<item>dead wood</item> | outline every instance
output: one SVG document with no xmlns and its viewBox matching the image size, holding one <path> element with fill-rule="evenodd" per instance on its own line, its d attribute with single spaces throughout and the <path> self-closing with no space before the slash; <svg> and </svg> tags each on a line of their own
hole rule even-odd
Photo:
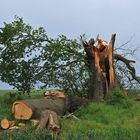
<svg viewBox="0 0 140 140">
<path fill-rule="evenodd" d="M 14 121 L 11 121 L 6 118 L 8 117 L 4 117 L 1 121 L 1 123 L 0 124 L 2 129 L 8 129 L 14 125 Z"/>
<path fill-rule="evenodd" d="M 60 129 L 59 116 L 63 116 L 65 113 L 66 112 L 72 112 L 79 108 L 80 107 L 88 104 L 90 102 L 87 99 L 78 97 L 57 97 L 49 96 L 42 99 L 33 99 L 17 101 L 13 103 L 12 111 L 15 118 L 23 120 L 35 119 L 37 120 L 31 120 L 33 125 L 38 125 L 38 129 L 42 129 L 47 128 L 52 130 L 55 134 L 58 133 L 59 133 Z M 73 115 L 72 117 L 76 119 L 77 118 Z"/>
<path fill-rule="evenodd" d="M 64 114 L 65 110 L 65 98 L 49 97 L 41 99 L 33 99 L 17 101 L 13 103 L 12 112 L 15 118 L 25 120 L 27 120 L 31 118 L 39 118 L 42 110 L 48 109 L 53 111 L 57 113 L 58 115 L 62 116 Z"/>
<path fill-rule="evenodd" d="M 91 39 L 88 43 L 81 38 L 81 41 L 84 47 L 86 54 L 86 58 L 90 72 L 89 88 L 89 92 L 88 94 L 90 99 L 92 99 L 96 101 L 99 101 L 102 96 L 106 97 L 108 93 L 108 90 L 114 88 L 112 87 L 116 86 L 116 80 L 114 67 L 113 63 L 114 57 L 113 50 L 114 52 L 114 46 L 116 34 L 112 34 L 109 44 L 107 44 L 107 42 L 101 39 L 99 39 L 99 34 L 97 37 L 95 42 L 94 39 Z M 97 45 L 95 44 L 96 40 L 98 42 Z"/>
<path fill-rule="evenodd" d="M 136 80 L 140 85 L 140 77 L 136 75 L 135 69 L 131 64 L 136 62 L 133 60 L 127 59 L 124 57 L 118 54 L 114 54 L 114 58 L 118 61 L 122 61 L 127 67 L 129 71 L 129 72 L 134 80 Z"/>
<path fill-rule="evenodd" d="M 59 133 L 60 129 L 60 125 L 58 115 L 57 116 L 56 112 L 49 110 L 43 110 L 41 113 L 40 119 L 38 127 L 38 129 L 42 129 L 46 128 L 50 129 L 55 133 Z"/>
<path fill-rule="evenodd" d="M 62 117 L 65 119 L 71 118 L 75 120 L 80 120 L 80 119 L 76 117 L 73 113 L 71 113 Z"/>
<path fill-rule="evenodd" d="M 32 119 L 30 120 L 32 125 L 35 126 L 39 124 L 39 119 L 37 120 L 38 119 L 34 120 L 36 119 Z"/>
</svg>

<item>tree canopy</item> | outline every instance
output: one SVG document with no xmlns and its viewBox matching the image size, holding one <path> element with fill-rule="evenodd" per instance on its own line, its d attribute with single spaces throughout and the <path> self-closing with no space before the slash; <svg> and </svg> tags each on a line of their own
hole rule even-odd
<svg viewBox="0 0 140 140">
<path fill-rule="evenodd" d="M 43 47 L 44 44 L 48 39 L 44 29 L 42 28 L 34 29 L 29 25 L 24 23 L 22 18 L 15 17 L 15 20 L 11 23 L 4 23 L 4 27 L 0 28 L 0 79 L 8 84 L 13 86 L 19 90 L 25 92 L 29 92 L 30 90 L 34 85 L 36 83 L 35 76 L 38 72 L 40 69 L 41 65 L 41 61 L 40 57 L 44 46 Z"/>
<path fill-rule="evenodd" d="M 0 80 L 9 84 L 13 86 L 20 91 L 29 93 L 32 88 L 34 88 L 36 83 L 40 82 L 42 87 L 47 88 L 54 87 L 52 88 L 57 88 L 74 93 L 87 93 L 89 86 L 90 72 L 86 55 L 84 48 L 79 40 L 73 39 L 68 39 L 66 36 L 62 35 L 54 39 L 48 37 L 45 29 L 41 27 L 37 29 L 33 29 L 33 27 L 28 24 L 24 23 L 23 18 L 15 17 L 14 21 L 10 23 L 4 23 L 4 26 L 0 28 Z M 125 61 L 122 60 L 122 56 L 120 60 L 116 54 L 115 63 L 115 67 L 117 70 L 116 74 L 118 75 L 117 77 L 121 79 L 121 83 L 123 86 L 129 83 L 122 82 L 124 76 L 127 72 L 129 76 L 127 76 L 128 80 L 131 81 L 136 80 L 139 84 L 139 77 L 136 77 L 134 71 L 134 67 L 128 63 L 124 62 L 133 62 L 135 61 L 128 61 L 128 59 Z M 126 66 L 125 70 L 123 69 L 122 64 Z M 123 62 L 121 65 L 120 61 Z M 85 43 L 87 41 L 84 39 Z"/>
</svg>

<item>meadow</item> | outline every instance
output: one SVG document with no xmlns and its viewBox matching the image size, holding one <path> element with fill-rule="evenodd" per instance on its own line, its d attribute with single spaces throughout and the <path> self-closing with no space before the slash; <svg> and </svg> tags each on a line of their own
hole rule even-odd
<svg viewBox="0 0 140 140">
<path fill-rule="evenodd" d="M 80 120 L 78 120 L 71 118 L 65 118 L 65 116 L 61 118 L 61 131 L 59 136 L 55 137 L 54 136 L 51 131 L 45 130 L 36 130 L 36 127 L 34 126 L 29 125 L 18 130 L 12 131 L 0 130 L 0 140 L 51 140 L 55 139 L 62 140 L 140 140 L 140 102 L 135 100 L 139 93 L 139 90 L 132 90 L 128 92 L 128 97 L 121 96 L 120 91 L 115 91 L 116 96 L 110 98 L 111 100 L 99 102 L 100 103 L 90 103 L 88 106 L 79 108 L 78 110 L 74 112 L 74 115 Z M 44 95 L 42 95 L 42 90 L 33 90 L 30 97 L 26 95 L 14 94 L 17 91 L 2 91 L 1 89 L 0 94 L 0 121 L 5 115 L 9 119 L 14 120 L 11 111 L 12 104 L 15 100 L 19 100 L 29 98 L 40 98 Z M 10 92 L 12 93 L 10 96 Z M 16 120 L 14 121 L 18 121 L 20 120 Z"/>
</svg>

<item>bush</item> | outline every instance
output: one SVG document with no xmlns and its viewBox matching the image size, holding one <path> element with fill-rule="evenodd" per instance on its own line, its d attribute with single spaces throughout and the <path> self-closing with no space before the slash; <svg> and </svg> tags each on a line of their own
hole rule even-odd
<svg viewBox="0 0 140 140">
<path fill-rule="evenodd" d="M 107 99 L 106 100 L 107 103 L 113 105 L 117 105 L 121 106 L 125 108 L 128 108 L 132 106 L 134 102 L 134 100 L 129 98 L 130 97 L 126 96 L 123 90 L 119 88 L 115 88 L 109 92 L 109 95 Z"/>
</svg>

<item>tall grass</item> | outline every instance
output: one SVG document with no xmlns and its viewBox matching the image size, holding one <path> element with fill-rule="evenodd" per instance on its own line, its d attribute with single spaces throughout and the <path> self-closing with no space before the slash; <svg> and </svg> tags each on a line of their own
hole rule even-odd
<svg viewBox="0 0 140 140">
<path fill-rule="evenodd" d="M 136 140 L 140 139 L 140 105 L 139 103 L 135 103 L 132 108 L 127 108 L 109 105 L 105 103 L 93 103 L 88 106 L 89 107 L 83 108 L 81 108 L 75 115 L 80 119 L 79 121 L 73 120 L 64 120 L 62 124 L 62 134 L 61 134 L 64 139 L 71 140 L 95 140 L 119 140 L 117 139 L 124 140 Z"/>
</svg>

